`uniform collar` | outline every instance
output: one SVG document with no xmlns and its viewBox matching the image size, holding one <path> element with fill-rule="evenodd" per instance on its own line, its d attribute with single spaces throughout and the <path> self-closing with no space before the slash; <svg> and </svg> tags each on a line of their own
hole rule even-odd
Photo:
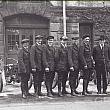
<svg viewBox="0 0 110 110">
<path fill-rule="evenodd" d="M 61 43 L 61 46 L 65 48 L 67 47 L 67 44 L 65 44 Z"/>
</svg>

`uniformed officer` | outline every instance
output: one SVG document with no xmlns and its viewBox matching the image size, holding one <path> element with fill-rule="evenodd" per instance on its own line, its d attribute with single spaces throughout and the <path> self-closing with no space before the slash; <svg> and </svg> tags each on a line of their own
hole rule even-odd
<svg viewBox="0 0 110 110">
<path fill-rule="evenodd" d="M 92 93 L 87 90 L 88 88 L 88 86 L 91 74 L 92 74 L 93 65 L 93 61 L 91 48 L 90 43 L 90 36 L 86 35 L 82 37 L 83 41 L 80 47 L 79 48 L 79 52 L 80 62 L 80 66 L 83 71 L 83 90 L 82 95 L 90 94 Z"/>
<path fill-rule="evenodd" d="M 18 71 L 21 78 L 21 86 L 22 96 L 23 98 L 27 98 L 28 95 L 32 95 L 28 92 L 28 83 L 30 76 L 31 71 L 30 58 L 30 54 L 29 43 L 29 39 L 23 39 L 21 43 L 22 43 L 22 49 L 21 47 L 18 51 Z"/>
<path fill-rule="evenodd" d="M 97 86 L 98 94 L 101 94 L 101 79 L 103 83 L 103 93 L 106 94 L 107 94 L 106 89 L 107 91 L 107 72 L 110 67 L 110 47 L 109 46 L 105 44 L 105 41 L 106 39 L 104 35 L 101 35 L 99 39 L 97 40 L 99 40 L 99 44 L 93 48 L 93 56 L 95 63 L 96 74 L 97 80 Z"/>
<path fill-rule="evenodd" d="M 41 43 L 42 45 L 42 36 L 40 35 L 36 35 L 35 38 L 35 43 L 36 44 L 32 45 L 30 53 L 30 58 L 32 70 L 33 75 L 34 87 L 35 96 L 42 96 L 43 94 L 41 92 L 41 84 L 43 80 L 43 75 L 44 77 L 43 72 L 44 74 L 43 69 L 43 60 L 42 62 L 43 56 L 43 49 Z"/>
<path fill-rule="evenodd" d="M 60 38 L 61 42 L 61 44 L 57 51 L 56 56 L 56 70 L 58 74 L 58 94 L 59 96 L 63 96 L 64 95 L 69 93 L 66 91 L 66 83 L 68 76 L 69 67 L 68 66 L 68 51 L 67 42 L 68 38 L 65 36 L 64 36 Z"/>
<path fill-rule="evenodd" d="M 78 79 L 79 69 L 79 37 L 73 37 L 72 40 L 72 44 L 69 49 L 68 55 L 69 65 L 70 71 L 69 78 L 69 82 L 71 90 L 71 95 L 73 95 L 73 96 L 77 94 L 79 94 L 76 90 L 76 84 Z"/>
<path fill-rule="evenodd" d="M 46 85 L 47 91 L 47 96 L 51 97 L 53 92 L 52 91 L 52 85 L 55 73 L 55 48 L 53 46 L 54 36 L 48 36 L 47 39 L 47 44 L 44 48 L 43 53 L 43 62 L 45 70 Z"/>
</svg>

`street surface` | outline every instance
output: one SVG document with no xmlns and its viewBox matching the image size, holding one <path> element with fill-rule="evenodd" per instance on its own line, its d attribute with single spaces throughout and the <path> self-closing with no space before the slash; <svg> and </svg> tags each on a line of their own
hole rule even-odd
<svg viewBox="0 0 110 110">
<path fill-rule="evenodd" d="M 4 85 L 3 91 L 4 92 L 0 93 L 0 110 L 33 110 L 37 109 L 38 110 L 72 110 L 110 110 L 110 85 L 109 85 L 107 90 L 108 94 L 106 95 L 97 95 L 97 92 L 96 85 L 93 84 L 93 82 L 90 82 L 89 86 L 89 90 L 93 92 L 93 94 L 92 95 L 82 96 L 83 95 L 75 96 L 73 97 L 69 94 L 63 97 L 58 97 L 57 94 L 53 97 L 51 97 L 43 96 L 38 98 L 32 97 L 28 97 L 28 99 L 22 99 L 21 96 L 20 85 L 19 83 L 13 84 L 9 84 L 5 86 Z M 80 83 L 77 89 L 80 93 L 82 90 L 82 80 L 80 80 Z M 42 87 L 42 91 L 46 96 L 46 89 L 44 85 Z M 31 89 L 30 88 L 30 93 L 33 94 L 34 92 L 33 85 Z M 67 91 L 70 92 L 70 89 L 68 85 L 67 86 Z M 53 91 L 57 93 L 57 86 Z"/>
</svg>

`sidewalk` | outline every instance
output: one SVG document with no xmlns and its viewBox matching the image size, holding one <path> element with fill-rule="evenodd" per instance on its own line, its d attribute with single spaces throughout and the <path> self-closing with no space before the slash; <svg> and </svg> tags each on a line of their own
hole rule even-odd
<svg viewBox="0 0 110 110">
<path fill-rule="evenodd" d="M 21 92 L 20 83 L 17 83 L 13 84 L 7 85 L 3 87 L 3 91 L 4 92 L 0 93 L 0 96 L 8 96 L 9 94 L 18 95 L 16 94 L 21 94 Z M 97 87 L 91 80 L 88 87 L 89 92 L 90 91 L 92 91 L 92 95 L 96 95 L 97 93 Z M 82 92 L 83 88 L 82 84 L 83 80 L 81 79 L 80 78 L 80 82 L 78 86 L 77 91 Z M 46 88 L 44 82 L 42 84 L 42 91 L 45 95 L 47 93 Z M 67 80 L 67 86 L 66 90 L 69 92 L 70 92 L 70 88 Z M 33 85 L 30 90 L 29 89 L 30 93 L 34 93 L 34 90 Z M 57 85 L 53 90 L 53 91 L 57 93 L 58 91 Z M 110 93 L 110 85 L 108 85 L 107 92 Z"/>
<path fill-rule="evenodd" d="M 80 103 L 78 102 L 92 102 L 103 101 L 110 102 L 110 85 L 108 87 L 107 92 L 109 92 L 107 95 L 102 94 L 100 95 L 97 94 L 97 89 L 93 82 L 90 82 L 89 85 L 88 90 L 93 92 L 92 93 L 91 95 L 84 96 L 80 95 L 76 96 L 72 96 L 69 94 L 62 97 L 58 97 L 58 95 L 56 95 L 52 97 L 47 97 L 47 92 L 44 84 L 42 84 L 42 92 L 46 95 L 44 96 L 40 96 L 36 98 L 37 97 L 28 97 L 27 99 L 23 99 L 21 96 L 21 92 L 20 83 L 18 83 L 7 85 L 3 88 L 3 92 L 1 93 L 0 94 L 0 105 L 2 106 L 3 104 L 7 105 L 6 104 L 12 105 L 10 104 L 30 104 L 37 103 L 35 104 L 42 103 L 57 103 L 76 102 Z M 82 92 L 82 80 L 81 78 L 79 85 L 77 89 L 77 91 Z M 32 94 L 34 93 L 34 90 L 33 86 L 32 86 L 29 92 Z M 68 84 L 68 83 L 67 81 L 67 86 L 66 90 L 69 92 L 70 92 L 70 88 Z M 54 92 L 58 93 L 58 90 L 57 85 L 55 89 L 53 89 Z"/>
</svg>

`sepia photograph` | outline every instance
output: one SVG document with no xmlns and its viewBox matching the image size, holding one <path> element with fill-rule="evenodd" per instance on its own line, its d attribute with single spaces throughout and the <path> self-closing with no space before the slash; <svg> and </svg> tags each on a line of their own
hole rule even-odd
<svg viewBox="0 0 110 110">
<path fill-rule="evenodd" d="M 0 110 L 66 110 L 110 110 L 110 1 L 102 0 L 36 0 L 1 0 L 0 3 Z"/>
</svg>

